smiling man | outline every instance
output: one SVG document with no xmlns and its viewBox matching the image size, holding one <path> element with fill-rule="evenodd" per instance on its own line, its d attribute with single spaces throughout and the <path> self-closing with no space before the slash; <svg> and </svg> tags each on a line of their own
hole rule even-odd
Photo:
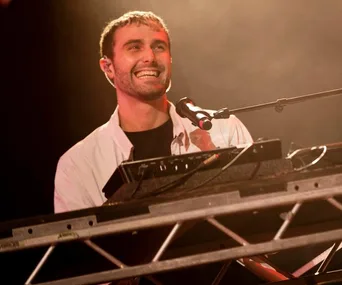
<svg viewBox="0 0 342 285">
<path fill-rule="evenodd" d="M 131 24 L 121 28 L 116 31 L 113 37 L 114 47 L 113 46 L 112 64 L 105 59 L 100 59 L 100 65 L 102 69 L 115 83 L 119 101 L 129 96 L 142 101 L 153 101 L 159 99 L 164 95 L 170 81 L 171 73 L 171 58 L 169 41 L 166 32 L 154 22 L 146 22 L 146 24 Z"/>
<path fill-rule="evenodd" d="M 127 13 L 111 22 L 104 28 L 100 41 L 100 67 L 111 84 L 115 87 L 117 96 L 117 107 L 108 122 L 95 130 L 89 135 L 66 152 L 60 159 L 56 170 L 54 203 L 56 212 L 61 212 L 91 207 L 100 206 L 107 200 L 102 190 L 105 185 L 116 169 L 124 160 L 133 160 L 203 151 L 220 147 L 228 147 L 252 142 L 252 138 L 243 124 L 233 114 L 229 119 L 213 120 L 210 131 L 203 131 L 194 126 L 188 119 L 182 118 L 176 113 L 174 105 L 168 101 L 166 94 L 171 84 L 171 67 L 172 63 L 170 38 L 168 30 L 163 20 L 151 12 L 134 11 Z"/>
</svg>

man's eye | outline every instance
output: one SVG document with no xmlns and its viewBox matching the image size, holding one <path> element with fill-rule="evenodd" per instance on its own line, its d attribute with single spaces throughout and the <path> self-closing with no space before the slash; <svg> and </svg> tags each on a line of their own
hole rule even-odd
<svg viewBox="0 0 342 285">
<path fill-rule="evenodd" d="M 165 49 L 165 46 L 163 45 L 160 45 L 156 46 L 156 49 L 162 51 L 166 50 Z"/>
<path fill-rule="evenodd" d="M 134 46 L 130 46 L 129 49 L 130 50 L 139 50 L 140 48 L 140 46 L 138 45 L 132 45 Z"/>
</svg>

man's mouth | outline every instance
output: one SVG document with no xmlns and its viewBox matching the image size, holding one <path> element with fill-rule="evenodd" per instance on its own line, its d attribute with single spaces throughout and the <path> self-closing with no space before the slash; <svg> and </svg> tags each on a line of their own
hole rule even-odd
<svg viewBox="0 0 342 285">
<path fill-rule="evenodd" d="M 153 77 L 158 78 L 160 74 L 160 71 L 156 70 L 141 70 L 143 71 L 138 71 L 133 74 L 138 78 L 149 78 Z"/>
</svg>

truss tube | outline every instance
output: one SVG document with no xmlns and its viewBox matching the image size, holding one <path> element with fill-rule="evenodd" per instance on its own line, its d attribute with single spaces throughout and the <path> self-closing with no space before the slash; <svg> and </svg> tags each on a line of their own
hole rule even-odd
<svg viewBox="0 0 342 285">
<path fill-rule="evenodd" d="M 10 251 L 39 246 L 49 245 L 49 244 L 89 238 L 94 237 L 140 229 L 172 224 L 177 222 L 186 221 L 221 215 L 250 211 L 258 209 L 263 209 L 300 202 L 310 201 L 334 196 L 342 194 L 342 186 L 338 186 L 325 189 L 291 193 L 274 197 L 266 197 L 255 200 L 246 200 L 242 202 L 220 206 L 163 215 L 153 216 L 137 219 L 125 221 L 115 221 L 110 224 L 94 226 L 90 228 L 75 230 L 64 239 L 62 234 L 58 233 L 40 237 L 35 237 L 18 242 L 19 246 L 9 246 L 4 242 L 0 242 L 0 252 Z M 14 243 L 11 240 L 6 243 Z"/>
<path fill-rule="evenodd" d="M 119 267 L 119 268 L 123 268 L 128 266 L 126 265 L 109 253 L 96 244 L 89 240 L 85 240 L 84 242 L 90 247 L 108 260 Z M 156 285 L 162 285 L 162 283 L 160 282 L 152 276 L 146 276 L 146 278 Z"/>
<path fill-rule="evenodd" d="M 215 227 L 233 239 L 242 245 L 245 245 L 250 244 L 247 241 L 233 231 L 228 228 L 227 227 L 223 225 L 215 219 L 213 218 L 208 218 L 207 221 Z"/>
<path fill-rule="evenodd" d="M 49 257 L 56 246 L 55 245 L 51 245 L 46 252 L 34 270 L 29 277 L 25 283 L 25 285 L 30 285 L 35 276 L 37 275 L 39 271 L 42 267 L 48 258 Z"/>
<path fill-rule="evenodd" d="M 293 272 L 293 276 L 298 278 L 299 277 L 310 270 L 325 259 L 328 255 L 333 246 L 332 246 L 326 250 L 304 265 L 300 267 L 300 268 Z M 339 251 L 342 247 L 342 243 L 341 243 L 338 249 Z"/>
<path fill-rule="evenodd" d="M 216 262 L 250 256 L 265 254 L 265 253 L 306 246 L 308 244 L 317 244 L 325 242 L 330 242 L 339 240 L 342 235 L 342 229 L 338 229 L 321 233 L 319 233 L 271 241 L 257 244 L 254 244 L 227 249 L 184 257 L 168 260 L 159 261 L 152 263 L 112 270 L 59 280 L 36 284 L 37 285 L 80 285 L 87 281 L 87 283 L 96 283 L 105 282 L 109 280 L 118 280 L 130 277 L 146 275 L 154 273 L 166 271 L 198 265 Z"/>
<path fill-rule="evenodd" d="M 229 261 L 225 262 L 221 268 L 217 275 L 213 281 L 211 285 L 219 285 L 222 279 L 226 273 L 228 269 L 232 262 L 230 259 Z"/>
<path fill-rule="evenodd" d="M 332 198 L 328 198 L 327 201 L 333 205 L 333 206 L 342 211 L 342 204 L 337 201 L 336 199 Z"/>
<path fill-rule="evenodd" d="M 303 203 L 296 203 L 292 209 L 288 212 L 284 221 L 280 228 L 276 234 L 274 238 L 274 240 L 277 240 L 281 238 L 290 224 L 294 217 L 296 215 L 300 208 L 302 204 Z"/>
<path fill-rule="evenodd" d="M 170 243 L 177 232 L 179 228 L 181 225 L 181 223 L 176 223 L 178 224 L 175 224 L 171 231 L 158 251 L 154 258 L 153 258 L 152 262 L 154 262 L 158 261 L 162 254 L 163 254 L 167 247 Z"/>
<path fill-rule="evenodd" d="M 317 273 L 325 273 L 327 268 L 329 264 L 333 258 L 339 247 L 341 243 L 340 242 L 336 242 L 330 250 L 329 254 L 320 266 L 318 270 L 317 269 Z"/>
<path fill-rule="evenodd" d="M 309 284 L 316 285 L 326 285 L 330 284 L 331 285 L 342 284 L 342 270 L 335 270 L 337 271 L 332 271 L 325 273 L 305 276 L 291 280 L 281 281 L 282 282 L 273 283 L 271 284 L 278 285 L 305 285 Z"/>
<path fill-rule="evenodd" d="M 282 280 L 288 279 L 293 277 L 291 274 L 280 269 L 268 260 L 268 258 L 264 256 L 254 256 L 247 259 L 240 260 L 246 267 L 255 273 L 260 275 L 261 272 L 263 277 L 267 279 L 267 281 Z M 234 232 L 220 223 L 216 219 L 212 218 L 208 218 L 207 221 L 227 235 L 242 245 L 249 245 L 250 243 Z M 262 265 L 262 263 L 268 264 L 275 272 L 267 271 L 265 269 Z"/>
<path fill-rule="evenodd" d="M 84 243 L 86 244 L 95 251 L 97 252 L 111 262 L 121 268 L 127 267 L 126 266 L 126 265 L 109 253 L 94 243 L 90 240 L 85 240 Z"/>
</svg>

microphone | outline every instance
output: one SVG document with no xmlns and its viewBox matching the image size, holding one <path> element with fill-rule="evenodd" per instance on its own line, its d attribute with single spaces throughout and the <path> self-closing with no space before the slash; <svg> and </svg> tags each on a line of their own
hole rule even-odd
<svg viewBox="0 0 342 285">
<path fill-rule="evenodd" d="M 184 118 L 188 118 L 193 124 L 201 129 L 205 130 L 209 130 L 212 127 L 211 118 L 210 114 L 194 104 L 194 102 L 190 99 L 186 97 L 185 97 L 181 99 L 176 103 L 176 111 L 180 116 Z"/>
</svg>

